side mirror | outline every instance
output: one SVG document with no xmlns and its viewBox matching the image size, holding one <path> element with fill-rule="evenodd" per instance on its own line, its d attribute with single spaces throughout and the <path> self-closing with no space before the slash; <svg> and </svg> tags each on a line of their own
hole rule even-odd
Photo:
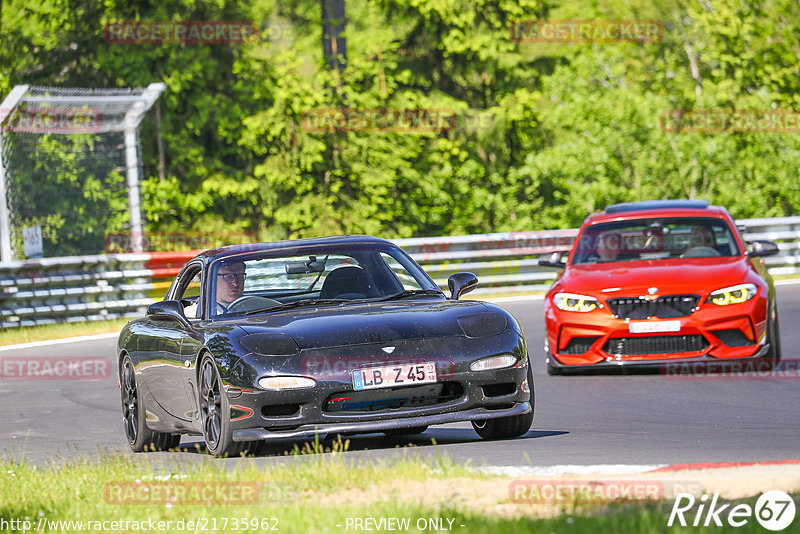
<svg viewBox="0 0 800 534">
<path fill-rule="evenodd" d="M 461 272 L 451 275 L 448 279 L 448 284 L 451 294 L 451 300 L 458 300 L 463 295 L 475 289 L 478 284 L 478 279 L 473 273 L 465 272 Z"/>
<path fill-rule="evenodd" d="M 561 251 L 557 251 L 549 254 L 542 255 L 538 261 L 538 265 L 544 267 L 548 267 L 563 268 L 566 266 L 567 254 Z"/>
<path fill-rule="evenodd" d="M 189 326 L 189 323 L 183 311 L 183 307 L 180 301 L 174 300 L 166 300 L 164 301 L 154 303 L 148 307 L 147 314 L 148 317 L 164 317 L 171 318 L 176 320 L 185 326 Z"/>
<path fill-rule="evenodd" d="M 756 240 L 754 241 L 749 241 L 750 249 L 747 253 L 748 256 L 753 257 L 758 257 L 769 256 L 777 254 L 780 252 L 778 245 L 772 241 L 762 240 Z"/>
</svg>

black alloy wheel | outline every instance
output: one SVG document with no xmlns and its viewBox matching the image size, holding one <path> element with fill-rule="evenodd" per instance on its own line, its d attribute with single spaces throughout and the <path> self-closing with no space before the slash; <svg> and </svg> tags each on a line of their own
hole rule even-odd
<svg viewBox="0 0 800 534">
<path fill-rule="evenodd" d="M 161 451 L 173 449 L 180 444 L 181 435 L 154 431 L 148 428 L 146 424 L 146 412 L 144 401 L 139 392 L 137 385 L 134 366 L 129 355 L 125 355 L 120 368 L 120 389 L 125 433 L 131 448 L 134 452 Z"/>
<path fill-rule="evenodd" d="M 230 419 L 230 404 L 223 388 L 221 379 L 215 363 L 210 354 L 206 354 L 202 359 L 199 376 L 199 398 L 200 414 L 204 439 L 208 452 L 216 457 L 234 457 L 251 452 L 255 454 L 260 448 L 259 441 L 239 442 L 233 441 Z"/>
</svg>

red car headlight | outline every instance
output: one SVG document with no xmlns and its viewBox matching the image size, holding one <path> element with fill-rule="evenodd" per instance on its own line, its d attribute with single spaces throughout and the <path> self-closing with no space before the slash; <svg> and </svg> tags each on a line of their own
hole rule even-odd
<svg viewBox="0 0 800 534">
<path fill-rule="evenodd" d="M 715 291 L 710 294 L 706 301 L 719 306 L 723 306 L 745 302 L 753 298 L 757 293 L 757 286 L 751 283 L 747 283 L 720 289 Z"/>
<path fill-rule="evenodd" d="M 591 296 L 568 293 L 557 293 L 553 298 L 553 302 L 556 307 L 564 311 L 585 312 L 590 312 L 598 308 L 602 307 L 598 300 Z"/>
</svg>

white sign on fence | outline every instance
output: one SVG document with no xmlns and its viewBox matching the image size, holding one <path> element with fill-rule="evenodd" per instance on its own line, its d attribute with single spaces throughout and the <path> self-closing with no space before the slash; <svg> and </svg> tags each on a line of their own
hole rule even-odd
<svg viewBox="0 0 800 534">
<path fill-rule="evenodd" d="M 43 255 L 43 246 L 41 226 L 25 227 L 22 232 L 23 238 L 24 251 L 27 258 L 41 258 Z"/>
</svg>

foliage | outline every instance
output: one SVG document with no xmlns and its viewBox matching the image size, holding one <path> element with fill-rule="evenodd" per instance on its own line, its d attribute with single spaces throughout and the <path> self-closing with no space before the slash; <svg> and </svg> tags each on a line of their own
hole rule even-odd
<svg viewBox="0 0 800 534">
<path fill-rule="evenodd" d="M 320 1 L 308 0 L 284 3 L 273 0 L 177 0 L 164 4 L 136 1 L 43 0 L 36 9 L 21 0 L 4 0 L 0 33 L 0 94 L 17 84 L 110 87 L 166 82 L 170 88 L 162 98 L 162 133 L 166 149 L 166 176 L 159 179 L 154 115 L 151 111 L 141 131 L 146 176 L 141 192 L 148 231 L 246 232 L 267 239 L 348 233 L 403 237 L 574 227 L 589 213 L 611 202 L 658 198 L 703 198 L 727 206 L 736 217 L 793 215 L 800 211 L 800 153 L 797 135 L 772 133 L 667 133 L 659 125 L 664 110 L 799 109 L 800 4 L 792 0 L 670 0 L 654 4 L 638 0 L 603 6 L 594 1 L 526 0 L 347 0 L 347 66 L 333 73 L 323 55 Z M 253 20 L 261 29 L 258 40 L 247 44 L 110 44 L 103 39 L 104 23 L 131 20 Z M 663 38 L 654 42 L 517 43 L 510 39 L 509 24 L 522 19 L 659 20 L 663 25 Z M 304 112 L 323 109 L 450 109 L 456 116 L 452 129 L 430 132 L 309 131 L 303 124 Z M 101 203 L 108 215 L 92 222 L 105 232 L 119 231 L 125 208 L 108 194 Z M 88 189 L 92 179 L 63 169 L 48 178 L 54 186 L 82 177 Z"/>
</svg>

